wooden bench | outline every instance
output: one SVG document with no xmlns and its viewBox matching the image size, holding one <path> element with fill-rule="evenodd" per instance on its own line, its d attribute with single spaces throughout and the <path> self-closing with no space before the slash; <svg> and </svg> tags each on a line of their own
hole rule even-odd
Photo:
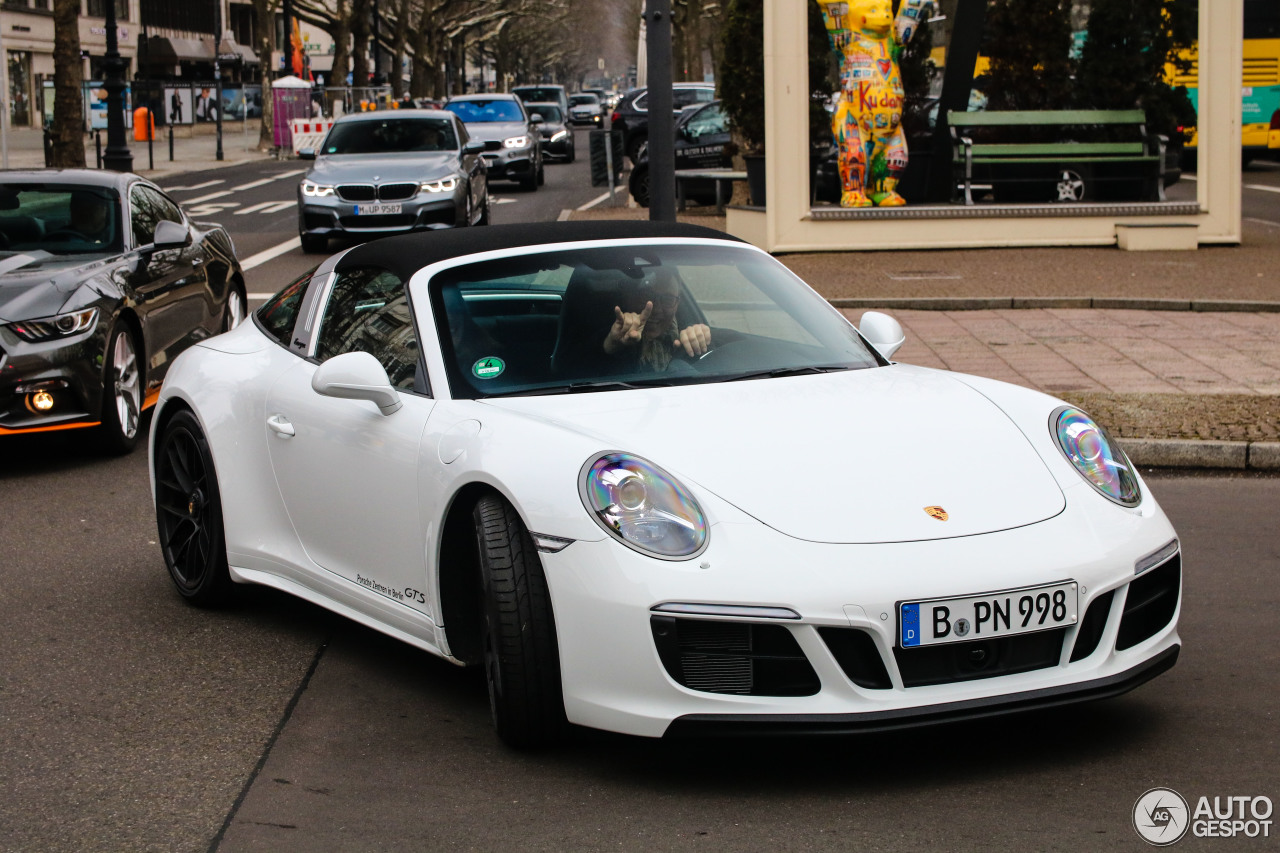
<svg viewBox="0 0 1280 853">
<path fill-rule="evenodd" d="M 1101 165 L 1105 173 L 1107 164 L 1132 164 L 1138 174 L 1108 175 L 1092 178 L 1099 181 L 1142 180 L 1144 197 L 1164 200 L 1163 176 L 1166 144 L 1165 136 L 1147 134 L 1143 109 L 1126 110 L 995 111 L 947 112 L 953 144 L 954 188 L 964 187 L 964 204 L 973 205 L 972 189 L 977 165 L 991 183 L 1052 180 L 1047 171 L 1030 177 L 1016 166 L 1054 166 L 1063 172 L 1082 167 L 1091 174 Z M 1003 142 L 998 140 L 998 132 L 982 131 L 992 128 L 1061 128 L 1064 135 L 1082 135 L 1083 128 L 1113 128 L 1126 126 L 1135 128 L 1134 139 L 1130 141 L 1092 141 L 1069 139 L 1053 142 Z M 1080 200 L 1086 183 L 1063 177 L 1059 182 L 1059 201 Z"/>
<path fill-rule="evenodd" d="M 724 215 L 725 195 L 723 189 L 725 182 L 731 186 L 734 181 L 747 181 L 747 173 L 743 171 L 735 171 L 728 169 L 692 169 L 690 170 L 676 170 L 675 175 L 678 206 L 678 210 L 685 211 L 685 182 L 690 180 L 697 181 L 709 180 L 715 182 L 716 211 L 717 215 Z"/>
</svg>

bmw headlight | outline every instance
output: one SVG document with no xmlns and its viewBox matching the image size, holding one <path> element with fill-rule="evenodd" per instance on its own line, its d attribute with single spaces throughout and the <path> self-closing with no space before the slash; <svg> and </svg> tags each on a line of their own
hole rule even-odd
<svg viewBox="0 0 1280 853">
<path fill-rule="evenodd" d="M 1105 431 L 1083 412 L 1072 407 L 1060 407 L 1051 415 L 1050 424 L 1060 448 L 1086 481 L 1107 498 L 1122 505 L 1131 507 L 1141 503 L 1141 490 L 1130 461 Z"/>
<path fill-rule="evenodd" d="M 46 317 L 11 323 L 10 327 L 19 337 L 31 342 L 37 342 L 73 336 L 94 329 L 98 315 L 97 307 Z"/>
<path fill-rule="evenodd" d="M 567 130 L 561 130 L 550 137 L 550 141 L 555 142 L 565 138 L 569 135 Z"/>
<path fill-rule="evenodd" d="M 457 176 L 452 176 L 435 181 L 421 182 L 420 189 L 425 192 L 432 193 L 451 192 L 458 186 L 459 180 Z"/>
<path fill-rule="evenodd" d="M 633 549 L 664 559 L 686 559 L 705 549 L 708 539 L 708 528 L 704 514 L 690 492 L 672 476 L 654 464 L 631 454 L 611 452 L 596 456 L 584 466 L 580 487 L 580 493 L 585 506 L 600 525 L 610 534 Z"/>
<path fill-rule="evenodd" d="M 528 136 L 517 136 L 505 139 L 503 145 L 507 148 L 518 148 L 525 147 L 528 143 Z"/>
<path fill-rule="evenodd" d="M 318 184 L 310 180 L 303 180 L 302 185 L 302 191 L 304 196 L 315 197 L 323 197 L 333 195 L 335 191 L 334 187 L 330 185 L 324 185 Z"/>
</svg>

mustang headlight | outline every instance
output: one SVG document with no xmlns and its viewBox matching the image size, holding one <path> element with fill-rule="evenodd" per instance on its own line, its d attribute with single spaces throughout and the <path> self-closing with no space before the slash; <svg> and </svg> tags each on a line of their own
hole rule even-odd
<svg viewBox="0 0 1280 853">
<path fill-rule="evenodd" d="M 1103 429 L 1084 413 L 1072 407 L 1061 407 L 1054 412 L 1049 421 L 1060 448 L 1086 481 L 1105 497 L 1124 506 L 1136 506 L 1141 500 L 1140 487 L 1129 460 Z"/>
<path fill-rule="evenodd" d="M 302 191 L 304 196 L 315 197 L 323 197 L 333 195 L 335 191 L 334 186 L 318 184 L 310 180 L 303 180 L 302 185 Z"/>
<path fill-rule="evenodd" d="M 705 548 L 709 536 L 705 516 L 690 492 L 672 476 L 647 460 L 626 453 L 612 452 L 596 456 L 584 466 L 580 487 L 581 497 L 587 509 L 605 530 L 628 546 L 653 556 L 668 559 L 682 559 L 694 556 Z"/>
<path fill-rule="evenodd" d="M 428 181 L 420 183 L 420 189 L 425 192 L 434 193 L 451 192 L 458 186 L 459 180 L 457 176 L 450 176 L 440 180 L 434 181 Z"/>
<path fill-rule="evenodd" d="M 528 143 L 528 136 L 516 136 L 504 140 L 504 147 L 509 148 L 518 148 L 525 147 Z"/>
<path fill-rule="evenodd" d="M 19 337 L 31 342 L 37 342 L 72 336 L 91 330 L 95 326 L 99 310 L 95 307 L 48 317 L 11 323 L 10 327 Z"/>
</svg>

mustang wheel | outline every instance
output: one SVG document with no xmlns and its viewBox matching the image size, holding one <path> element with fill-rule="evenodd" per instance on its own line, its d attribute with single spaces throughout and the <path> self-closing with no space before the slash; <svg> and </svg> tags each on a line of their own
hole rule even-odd
<svg viewBox="0 0 1280 853">
<path fill-rule="evenodd" d="M 477 218 L 476 225 L 489 225 L 491 221 L 490 218 L 490 200 L 487 191 L 486 192 L 482 205 L 480 216 Z"/>
<path fill-rule="evenodd" d="M 481 576 L 484 635 L 484 663 L 493 719 L 499 736 L 512 747 L 531 747 L 551 743 L 563 732 L 565 721 L 555 627 L 546 580 L 534 544 L 514 508 L 493 494 L 478 500 L 473 512 Z"/>
<path fill-rule="evenodd" d="M 325 252 L 327 249 L 328 240 L 327 236 L 307 234 L 300 234 L 301 248 L 305 254 L 316 254 Z"/>
<path fill-rule="evenodd" d="M 179 593 L 190 603 L 200 606 L 216 605 L 226 600 L 232 588 L 228 570 L 219 492 L 216 475 L 207 442 L 196 418 L 190 412 L 182 411 L 175 415 L 165 427 L 156 447 L 156 509 L 159 540 L 166 565 Z"/>
<path fill-rule="evenodd" d="M 246 305 L 243 295 L 237 286 L 233 285 L 228 295 L 225 307 L 222 328 L 223 332 L 230 331 L 238 326 L 246 317 Z"/>
<path fill-rule="evenodd" d="M 124 454 L 133 450 L 139 438 L 139 423 L 141 411 L 141 379 L 133 334 L 126 325 L 119 325 L 111 334 L 107 348 L 104 381 L 103 407 L 99 435 L 103 449 L 110 453 Z"/>
</svg>

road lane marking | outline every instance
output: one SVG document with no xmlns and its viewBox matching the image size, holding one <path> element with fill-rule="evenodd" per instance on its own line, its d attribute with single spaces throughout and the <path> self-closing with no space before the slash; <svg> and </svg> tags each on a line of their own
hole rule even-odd
<svg viewBox="0 0 1280 853">
<path fill-rule="evenodd" d="M 1275 193 L 1280 193 L 1280 187 L 1254 184 L 1243 184 L 1245 188 Z"/>
<path fill-rule="evenodd" d="M 193 205 L 219 198 L 232 194 L 234 190 L 223 190 L 202 196 L 184 201 L 183 205 Z"/>
<path fill-rule="evenodd" d="M 557 221 L 568 221 L 572 215 L 573 211 L 569 209 L 562 209 L 558 216 Z"/>
<path fill-rule="evenodd" d="M 202 189 L 220 184 L 225 183 L 225 179 L 215 179 L 198 184 L 189 186 L 177 186 L 162 188 L 167 192 L 190 191 Z"/>
<path fill-rule="evenodd" d="M 1280 222 L 1257 218 L 1245 217 L 1245 221 L 1256 223 L 1276 228 L 1280 228 Z"/>
<path fill-rule="evenodd" d="M 247 190 L 273 183 L 278 178 L 272 177 L 254 181 L 232 188 L 231 191 L 235 192 Z"/>
<path fill-rule="evenodd" d="M 239 206 L 239 202 L 216 202 L 201 204 L 193 207 L 187 208 L 188 215 L 192 217 L 202 217 L 213 216 Z"/>
<path fill-rule="evenodd" d="M 248 271 L 292 250 L 301 246 L 301 237 L 295 237 L 285 242 L 251 256 L 241 263 L 242 270 Z"/>
<path fill-rule="evenodd" d="M 606 192 L 598 197 L 578 207 L 577 210 L 582 211 L 589 209 L 608 199 L 612 192 Z"/>
<path fill-rule="evenodd" d="M 267 214 L 279 212 L 296 206 L 296 200 L 288 200 L 286 201 L 270 201 L 257 204 L 235 211 L 235 215 L 243 215 L 251 213 L 262 213 Z"/>
</svg>

